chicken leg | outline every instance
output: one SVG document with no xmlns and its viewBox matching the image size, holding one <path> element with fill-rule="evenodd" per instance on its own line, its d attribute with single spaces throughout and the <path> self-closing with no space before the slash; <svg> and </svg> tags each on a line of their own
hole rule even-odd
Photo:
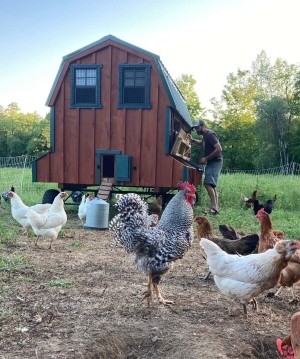
<svg viewBox="0 0 300 359">
<path fill-rule="evenodd" d="M 34 244 L 36 247 L 40 247 L 38 245 L 38 241 L 39 237 L 37 234 L 35 241 L 34 240 Z"/>
<path fill-rule="evenodd" d="M 252 305 L 253 310 L 257 310 L 258 309 L 257 302 L 255 298 L 253 298 L 249 303 L 253 304 Z M 245 316 L 247 316 L 248 315 L 247 310 L 247 306 L 244 302 L 243 304 L 243 308 Z"/>
<path fill-rule="evenodd" d="M 292 294 L 292 300 L 289 301 L 289 303 L 297 303 L 298 301 L 295 295 L 294 288 L 292 284 L 291 288 Z M 274 296 L 279 296 L 279 295 L 284 287 L 285 286 L 280 286 L 276 293 L 275 292 Z"/>
<path fill-rule="evenodd" d="M 153 283 L 153 285 L 155 292 L 156 293 L 159 304 L 167 305 L 172 304 L 174 304 L 174 301 L 165 300 L 162 296 L 158 285 L 159 284 Z"/>
<path fill-rule="evenodd" d="M 152 277 L 150 274 L 148 277 L 148 283 L 147 287 L 148 289 L 142 294 L 144 295 L 142 301 L 146 299 L 147 297 L 147 303 L 149 307 L 150 305 L 151 300 L 152 302 Z"/>
</svg>

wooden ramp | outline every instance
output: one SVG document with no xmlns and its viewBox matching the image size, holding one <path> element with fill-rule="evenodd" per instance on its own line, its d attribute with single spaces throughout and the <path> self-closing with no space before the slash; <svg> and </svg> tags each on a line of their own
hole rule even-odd
<svg viewBox="0 0 300 359">
<path fill-rule="evenodd" d="M 108 200 L 113 183 L 113 179 L 107 178 L 103 178 L 100 186 L 98 190 L 97 197 L 103 200 Z"/>
</svg>

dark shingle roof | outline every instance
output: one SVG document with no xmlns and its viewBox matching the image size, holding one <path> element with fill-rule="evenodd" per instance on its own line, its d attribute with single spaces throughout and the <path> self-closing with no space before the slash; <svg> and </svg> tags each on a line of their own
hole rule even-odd
<svg viewBox="0 0 300 359">
<path fill-rule="evenodd" d="M 90 44 L 67 55 L 63 57 L 61 64 L 47 99 L 46 105 L 48 105 L 52 97 L 58 83 L 60 77 L 64 68 L 66 62 L 74 57 L 103 43 L 108 40 L 115 42 L 139 52 L 140 52 L 152 58 L 156 64 L 160 75 L 162 79 L 166 91 L 168 95 L 171 106 L 179 113 L 188 125 L 192 126 L 193 123 L 191 118 L 186 104 L 184 99 L 176 85 L 170 75 L 161 61 L 159 56 L 151 52 L 145 50 L 139 47 L 135 46 L 116 37 L 112 35 L 107 35 L 99 40 Z"/>
</svg>

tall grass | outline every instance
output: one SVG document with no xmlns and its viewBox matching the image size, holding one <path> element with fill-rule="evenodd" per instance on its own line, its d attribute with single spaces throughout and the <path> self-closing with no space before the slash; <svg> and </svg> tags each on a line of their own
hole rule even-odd
<svg viewBox="0 0 300 359">
<path fill-rule="evenodd" d="M 273 223 L 273 227 L 284 230 L 289 238 L 300 238 L 300 225 L 298 225 L 300 210 L 300 176 L 292 175 L 268 174 L 258 175 L 239 173 L 221 174 L 219 187 L 220 207 L 220 215 L 210 218 L 216 232 L 219 224 L 226 223 L 247 233 L 259 231 L 259 225 L 252 209 L 244 210 L 241 198 L 242 194 L 249 197 L 256 188 L 259 200 L 264 201 L 277 195 L 277 199 L 274 205 L 274 210 L 271 215 Z M 29 205 L 40 203 L 44 193 L 48 189 L 53 188 L 57 188 L 57 183 L 32 183 L 31 178 L 31 169 L 27 168 L 0 168 L 0 192 L 7 190 L 13 185 L 16 191 L 25 203 Z M 9 204 L 1 202 L 2 209 L 8 208 L 1 216 L 0 225 L 0 229 L 1 237 L 10 240 L 15 234 L 14 228 L 15 222 L 10 223 L 9 212 Z M 203 186 L 199 186 L 198 189 L 199 200 L 194 211 L 196 215 L 203 215 L 203 211 L 209 207 L 209 202 L 207 192 Z M 77 206 L 66 206 L 67 211 L 76 211 Z M 8 211 L 7 222 L 4 218 Z"/>
<path fill-rule="evenodd" d="M 0 168 L 0 193 L 9 190 L 14 185 L 15 190 L 22 198 L 25 197 L 27 202 L 30 204 L 36 203 L 42 200 L 42 197 L 45 191 L 52 188 L 57 189 L 57 183 L 42 183 L 32 182 L 32 173 L 31 168 L 7 167 L 9 168 Z"/>
<path fill-rule="evenodd" d="M 257 175 L 238 173 L 222 174 L 220 178 L 219 189 L 220 215 L 210 218 L 216 231 L 219 224 L 226 223 L 231 225 L 246 232 L 257 232 L 259 229 L 259 225 L 252 209 L 247 209 L 243 206 L 242 195 L 249 197 L 255 189 L 257 192 L 258 199 L 263 202 L 277 196 L 271 216 L 273 228 L 283 229 L 288 237 L 300 239 L 300 227 L 298 223 L 300 212 L 300 176 L 286 175 L 271 174 Z M 202 215 L 202 212 L 209 207 L 209 198 L 204 187 L 201 186 L 199 190 L 199 203 L 195 210 L 196 214 Z"/>
</svg>

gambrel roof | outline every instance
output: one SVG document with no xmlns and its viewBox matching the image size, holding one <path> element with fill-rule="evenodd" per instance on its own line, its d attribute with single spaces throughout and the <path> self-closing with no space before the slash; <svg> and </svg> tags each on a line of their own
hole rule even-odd
<svg viewBox="0 0 300 359">
<path fill-rule="evenodd" d="M 58 84 L 60 79 L 63 74 L 67 69 L 69 63 L 74 60 L 80 58 L 83 53 L 92 52 L 94 48 L 108 41 L 116 43 L 141 53 L 153 59 L 156 65 L 164 86 L 169 99 L 170 105 L 180 114 L 183 119 L 189 126 L 193 125 L 186 103 L 182 95 L 165 67 L 161 61 L 159 56 L 141 48 L 133 45 L 118 38 L 112 35 L 107 35 L 99 40 L 90 44 L 67 55 L 63 57 L 61 64 L 53 84 L 46 102 L 46 105 L 51 106 L 52 104 L 53 97 L 58 89 Z"/>
</svg>

